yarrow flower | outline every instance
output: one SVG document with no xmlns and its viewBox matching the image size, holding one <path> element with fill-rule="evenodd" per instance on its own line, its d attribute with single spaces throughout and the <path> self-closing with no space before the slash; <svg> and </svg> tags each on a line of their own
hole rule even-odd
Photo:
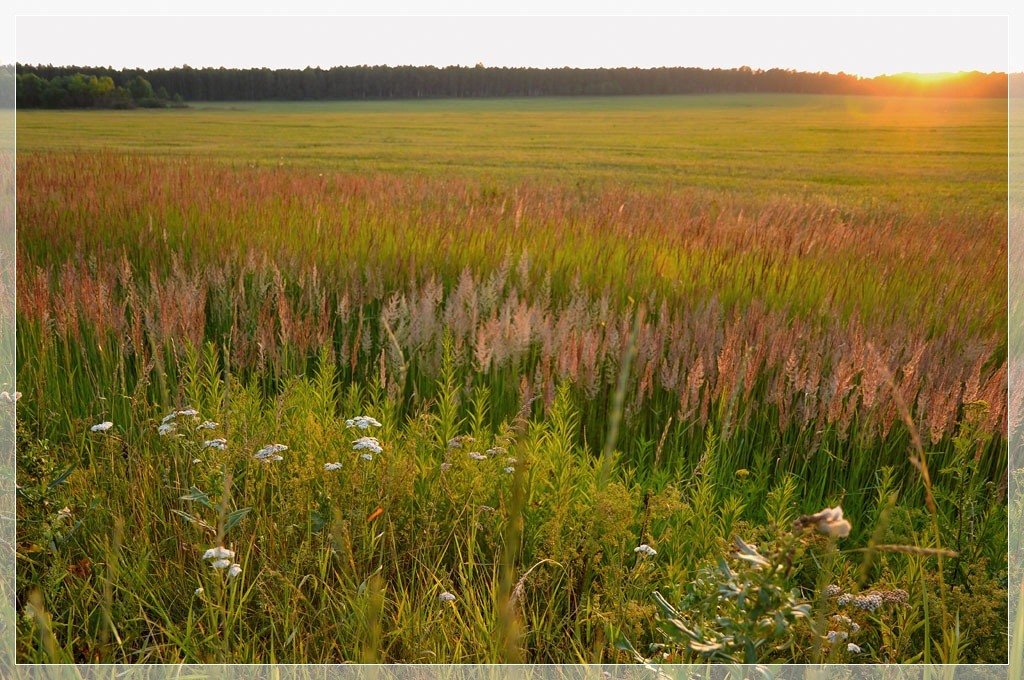
<svg viewBox="0 0 1024 680">
<path fill-rule="evenodd" d="M 162 423 L 158 428 L 158 432 L 160 436 L 164 436 L 175 431 L 177 427 L 174 422 Z"/>
<path fill-rule="evenodd" d="M 362 437 L 352 442 L 353 449 L 354 451 L 367 450 L 373 453 L 378 454 L 383 453 L 383 449 L 379 441 L 373 437 Z"/>
<path fill-rule="evenodd" d="M 836 631 L 832 630 L 827 632 L 827 638 L 830 643 L 834 643 L 838 641 L 844 641 L 848 638 L 848 634 L 843 631 Z"/>
<path fill-rule="evenodd" d="M 486 460 L 486 456 L 478 452 L 474 451 L 475 452 L 469 452 L 468 456 L 475 460 Z"/>
<path fill-rule="evenodd" d="M 212 421 L 205 421 L 197 426 L 195 430 L 210 430 L 215 429 L 219 427 L 219 423 Z"/>
<path fill-rule="evenodd" d="M 332 463 L 328 463 L 324 464 L 324 471 L 334 471 L 342 468 L 341 462 L 334 462 Z"/>
<path fill-rule="evenodd" d="M 494 456 L 506 453 L 508 451 L 504 447 L 496 446 L 486 450 L 486 454 L 489 456 Z"/>
<path fill-rule="evenodd" d="M 826 587 L 825 592 L 826 596 L 831 597 L 838 597 L 841 593 L 841 588 L 837 585 L 831 584 Z"/>
<path fill-rule="evenodd" d="M 447 443 L 447 449 L 456 449 L 461 448 L 464 443 L 471 443 L 475 441 L 475 438 L 469 435 L 461 435 L 450 439 Z"/>
<path fill-rule="evenodd" d="M 177 410 L 173 410 L 162 419 L 161 424 L 163 425 L 175 420 L 179 416 L 184 416 L 193 417 L 198 415 L 198 411 L 190 407 L 186 407 L 185 409 Z"/>
<path fill-rule="evenodd" d="M 508 466 L 504 468 L 504 472 L 508 474 L 512 474 L 515 472 L 515 468 L 511 466 Z"/>
<path fill-rule="evenodd" d="M 219 560 L 221 559 L 232 558 L 235 556 L 235 552 L 222 546 L 208 549 L 205 552 L 202 559 L 215 559 Z"/>
<path fill-rule="evenodd" d="M 360 455 L 361 460 L 372 461 L 374 456 L 370 453 L 364 453 Z"/>
<path fill-rule="evenodd" d="M 647 544 L 642 544 L 633 549 L 635 553 L 640 553 L 646 556 L 654 556 L 658 553 L 656 550 Z"/>
<path fill-rule="evenodd" d="M 232 563 L 228 569 L 228 573 L 227 574 L 229 579 L 233 579 L 241 574 L 242 570 L 240 565 L 236 563 Z"/>
<path fill-rule="evenodd" d="M 109 430 L 114 424 L 110 421 L 105 421 L 98 424 L 91 426 L 90 430 L 93 432 L 105 432 Z"/>
<path fill-rule="evenodd" d="M 202 447 L 203 449 L 210 448 L 214 448 L 220 450 L 227 450 L 227 443 L 226 439 L 222 438 L 215 438 L 217 439 L 208 440 L 204 442 Z"/>
<path fill-rule="evenodd" d="M 449 592 L 445 591 L 440 594 L 437 598 L 442 602 L 453 602 L 456 600 L 456 596 Z"/>
<path fill-rule="evenodd" d="M 814 527 L 818 532 L 836 538 L 843 538 L 849 535 L 852 527 L 849 521 L 843 518 L 843 510 L 839 505 L 834 508 L 827 508 L 812 515 L 805 515 L 798 518 L 794 524 L 796 528 Z"/>
<path fill-rule="evenodd" d="M 253 457 L 266 462 L 279 461 L 284 459 L 279 455 L 279 453 L 288 449 L 288 446 L 281 444 L 270 444 L 260 449 Z"/>
<path fill-rule="evenodd" d="M 876 593 L 870 593 L 856 597 L 853 601 L 853 606 L 866 611 L 873 612 L 883 604 L 883 600 L 882 596 Z"/>
<path fill-rule="evenodd" d="M 359 429 L 366 430 L 372 427 L 382 427 L 381 423 L 375 419 L 371 417 L 363 415 L 364 416 L 357 416 L 351 419 L 346 420 L 346 426 L 350 428 L 354 427 Z"/>
<path fill-rule="evenodd" d="M 879 594 L 882 598 L 884 602 L 891 604 L 904 604 L 908 602 L 908 594 L 906 590 L 900 589 L 881 591 Z"/>
<path fill-rule="evenodd" d="M 847 646 L 848 653 L 858 654 L 862 652 L 862 650 L 859 646 L 854 643 L 850 642 Z"/>
<path fill-rule="evenodd" d="M 231 565 L 231 561 L 228 559 L 218 559 L 211 563 L 211 567 L 218 569 L 223 569 L 227 568 Z"/>
<path fill-rule="evenodd" d="M 204 593 L 204 589 L 203 587 L 199 587 L 195 589 L 194 594 L 194 595 L 198 596 Z"/>
</svg>

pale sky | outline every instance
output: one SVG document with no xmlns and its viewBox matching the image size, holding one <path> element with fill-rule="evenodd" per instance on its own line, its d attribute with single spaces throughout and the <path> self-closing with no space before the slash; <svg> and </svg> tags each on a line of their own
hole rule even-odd
<svg viewBox="0 0 1024 680">
<path fill-rule="evenodd" d="M 784 17 L 688 16 L 654 17 L 479 16 L 217 17 L 42 17 L 21 15 L 16 22 L 16 60 L 23 63 L 155 68 L 179 65 L 290 68 L 362 64 L 465 65 L 554 67 L 671 66 L 780 68 L 876 75 L 883 73 L 975 70 L 986 71 L 1024 70 L 1024 64 L 1010 64 L 1007 16 L 971 17 L 945 16 L 921 17 Z"/>
</svg>

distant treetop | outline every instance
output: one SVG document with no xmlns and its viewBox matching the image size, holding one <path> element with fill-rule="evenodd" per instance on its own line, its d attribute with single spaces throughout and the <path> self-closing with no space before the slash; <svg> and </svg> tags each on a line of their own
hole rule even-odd
<svg viewBox="0 0 1024 680">
<path fill-rule="evenodd" d="M 158 108 L 183 105 L 180 95 L 170 96 L 162 86 L 156 92 L 147 78 L 137 74 L 84 74 L 82 69 L 69 69 L 75 72 L 44 75 L 28 69 L 23 72 L 19 66 L 16 78 L 16 103 L 18 108 L 115 108 L 122 109 L 139 107 Z"/>
<path fill-rule="evenodd" d="M 327 69 L 309 67 L 302 69 L 180 67 L 149 70 L 18 64 L 18 101 L 22 106 L 22 88 L 36 96 L 39 83 L 24 81 L 30 74 L 50 82 L 58 78 L 90 78 L 88 88 L 105 90 L 100 96 L 111 96 L 107 88 L 124 89 L 133 101 L 158 101 L 160 94 L 172 92 L 187 101 L 248 100 L 316 100 L 617 95 L 738 93 L 784 93 L 1006 98 L 1008 81 L 1005 73 L 966 72 L 942 77 L 924 77 L 908 74 L 864 78 L 844 73 L 814 73 L 780 69 L 759 70 L 746 67 L 723 69 L 679 67 L 645 68 L 528 68 L 448 66 L 340 66 Z"/>
</svg>

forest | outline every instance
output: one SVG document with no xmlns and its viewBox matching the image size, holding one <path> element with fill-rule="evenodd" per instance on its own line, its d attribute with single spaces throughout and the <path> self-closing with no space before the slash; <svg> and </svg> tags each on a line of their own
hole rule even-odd
<svg viewBox="0 0 1024 680">
<path fill-rule="evenodd" d="M 475 66 L 338 66 L 327 69 L 312 67 L 300 69 L 180 67 L 145 70 L 102 67 L 17 64 L 19 107 L 58 107 L 83 106 L 75 95 L 63 97 L 52 89 L 55 81 L 66 84 L 68 92 L 79 78 L 107 89 L 97 102 L 109 106 L 108 98 L 128 107 L 133 100 L 146 102 L 169 101 L 179 97 L 185 101 L 333 100 L 360 99 L 388 99 L 695 94 L 736 93 L 767 93 L 1006 98 L 1008 83 L 1006 73 L 965 72 L 924 77 L 911 73 L 866 78 L 843 73 L 813 73 L 782 69 L 664 67 L 660 68 L 515 68 Z M 152 85 L 153 95 L 136 97 L 131 87 L 141 87 L 140 80 Z"/>
</svg>

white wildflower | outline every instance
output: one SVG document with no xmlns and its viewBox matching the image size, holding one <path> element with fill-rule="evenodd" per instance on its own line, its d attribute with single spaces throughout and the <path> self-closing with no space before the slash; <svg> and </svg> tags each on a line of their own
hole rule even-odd
<svg viewBox="0 0 1024 680">
<path fill-rule="evenodd" d="M 381 423 L 375 419 L 371 417 L 363 415 L 364 416 L 358 416 L 354 418 L 346 420 L 346 426 L 350 428 L 354 427 L 359 429 L 366 430 L 372 427 L 382 427 Z"/>
<path fill-rule="evenodd" d="M 486 450 L 486 454 L 489 456 L 494 456 L 503 454 L 508 451 L 503 447 L 497 446 Z"/>
<path fill-rule="evenodd" d="M 110 421 L 105 421 L 98 424 L 91 426 L 90 430 L 93 432 L 105 432 L 109 430 L 114 424 Z"/>
<path fill-rule="evenodd" d="M 504 472 L 508 474 L 512 474 L 515 472 L 515 468 L 511 466 L 508 466 L 504 468 Z"/>
<path fill-rule="evenodd" d="M 373 455 L 369 453 L 365 453 L 360 455 L 360 458 L 367 461 L 372 461 L 373 459 Z"/>
<path fill-rule="evenodd" d="M 647 544 L 642 544 L 633 549 L 635 553 L 641 553 L 646 556 L 655 556 L 658 552 L 656 550 Z"/>
<path fill-rule="evenodd" d="M 288 446 L 281 444 L 270 444 L 260 449 L 254 456 L 256 458 L 262 460 L 282 460 L 282 458 L 277 454 L 288 449 Z"/>
<path fill-rule="evenodd" d="M 847 644 L 847 649 L 848 653 L 857 654 L 861 654 L 862 650 L 859 646 L 852 642 Z"/>
<path fill-rule="evenodd" d="M 341 462 L 334 462 L 332 463 L 328 463 L 324 464 L 324 471 L 334 471 L 342 468 Z"/>
<path fill-rule="evenodd" d="M 158 427 L 158 432 L 160 436 L 164 436 L 175 431 L 177 426 L 174 422 L 170 422 L 162 424 Z"/>
<path fill-rule="evenodd" d="M 198 596 L 203 594 L 204 593 L 204 589 L 203 587 L 199 587 L 195 589 L 194 594 L 194 595 Z"/>
<path fill-rule="evenodd" d="M 832 630 L 827 632 L 827 638 L 830 643 L 834 643 L 838 641 L 844 641 L 848 638 L 848 634 L 843 631 L 836 631 Z"/>
<path fill-rule="evenodd" d="M 468 455 L 471 458 L 475 460 L 486 460 L 486 456 L 478 452 L 474 451 L 475 452 L 469 452 Z"/>
<path fill-rule="evenodd" d="M 161 421 L 161 426 L 175 420 L 178 414 L 178 411 L 172 411 L 164 417 Z"/>
<path fill-rule="evenodd" d="M 211 567 L 215 569 L 223 569 L 227 568 L 231 565 L 231 561 L 228 559 L 218 559 L 211 563 Z"/>
<path fill-rule="evenodd" d="M 242 571 L 241 565 L 234 563 L 230 565 L 228 572 L 228 578 L 232 579 L 240 575 Z"/>
<path fill-rule="evenodd" d="M 232 558 L 235 556 L 235 552 L 222 546 L 208 549 L 203 555 L 202 559 L 219 559 Z"/>
<path fill-rule="evenodd" d="M 854 607 L 867 611 L 873 612 L 883 605 L 883 598 L 877 593 L 868 593 L 868 594 L 857 596 L 853 601 Z"/>
<path fill-rule="evenodd" d="M 222 438 L 214 438 L 216 439 L 208 440 L 204 441 L 202 448 L 204 449 L 209 448 L 214 448 L 220 450 L 227 450 L 227 443 L 226 439 Z"/>
<path fill-rule="evenodd" d="M 219 423 L 212 421 L 205 421 L 197 426 L 195 430 L 210 430 L 215 429 L 219 427 Z"/>
<path fill-rule="evenodd" d="M 192 464 L 198 464 L 202 462 L 202 460 L 198 458 L 194 458 L 192 461 Z"/>
<path fill-rule="evenodd" d="M 379 441 L 373 437 L 362 437 L 352 442 L 353 449 L 354 451 L 367 450 L 373 453 L 378 454 L 383 453 L 383 449 Z"/>
<path fill-rule="evenodd" d="M 440 594 L 437 598 L 442 602 L 453 602 L 456 600 L 456 596 L 449 592 L 445 591 Z"/>
<path fill-rule="evenodd" d="M 194 417 L 198 415 L 198 411 L 196 409 L 189 407 L 185 409 L 177 411 L 177 415 L 180 416 Z"/>
</svg>

